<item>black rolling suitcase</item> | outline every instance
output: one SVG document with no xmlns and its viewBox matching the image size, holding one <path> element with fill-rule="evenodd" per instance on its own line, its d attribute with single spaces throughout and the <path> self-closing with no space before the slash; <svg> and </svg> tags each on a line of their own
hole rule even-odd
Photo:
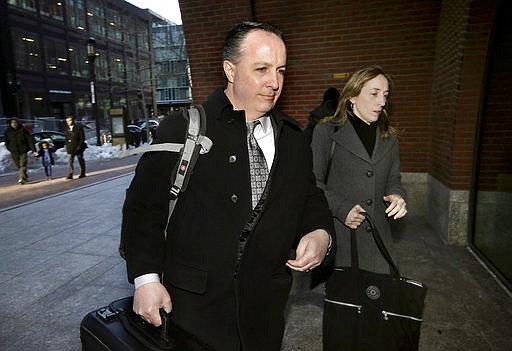
<svg viewBox="0 0 512 351">
<path fill-rule="evenodd" d="M 145 322 L 132 311 L 133 297 L 127 297 L 115 301 L 104 307 L 90 312 L 83 318 L 80 328 L 80 335 L 83 351 L 109 350 L 114 351 L 141 351 L 152 350 L 200 351 L 214 350 L 189 333 L 170 321 L 162 309 L 161 313 L 163 322 L 162 327 L 155 327 Z"/>
</svg>

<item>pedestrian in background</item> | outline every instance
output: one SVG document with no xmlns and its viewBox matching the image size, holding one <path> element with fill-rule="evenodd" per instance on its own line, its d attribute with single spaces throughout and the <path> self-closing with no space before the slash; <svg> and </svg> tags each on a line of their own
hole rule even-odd
<svg viewBox="0 0 512 351">
<path fill-rule="evenodd" d="M 55 152 L 55 148 L 54 147 L 50 147 L 49 143 L 47 141 L 43 141 L 39 143 L 39 150 L 37 154 L 37 157 L 41 157 L 42 164 L 44 168 L 46 176 L 46 180 L 51 180 L 52 178 L 52 165 L 56 164 L 55 163 L 54 161 L 53 154 Z"/>
<path fill-rule="evenodd" d="M 390 90 L 391 78 L 378 66 L 370 66 L 355 73 L 348 81 L 342 91 L 336 113 L 330 121 L 318 125 L 314 130 L 312 144 L 314 170 L 318 186 L 324 190 L 335 220 L 336 235 L 338 244 L 335 259 L 335 269 L 326 282 L 326 294 L 337 285 L 349 283 L 340 279 L 342 268 L 351 266 L 351 250 L 350 231 L 356 230 L 358 259 L 360 269 L 380 273 L 389 273 L 389 265 L 380 252 L 366 226 L 360 226 L 365 218 L 360 212 L 367 212 L 373 219 L 387 248 L 392 252 L 393 245 L 389 220 L 401 218 L 407 213 L 405 199 L 406 193 L 401 183 L 399 149 L 399 144 L 395 129 L 391 127 L 386 109 Z M 352 346 L 350 337 L 342 332 L 347 329 L 345 325 L 339 325 L 324 312 L 324 350 L 356 350 Z M 352 313 L 345 308 L 338 306 L 340 313 Z M 378 339 L 370 349 L 379 349 Z"/>
<path fill-rule="evenodd" d="M 18 184 L 24 184 L 28 181 L 27 168 L 27 162 L 28 158 L 27 154 L 30 150 L 37 156 L 34 139 L 28 130 L 19 122 L 17 118 L 10 118 L 10 123 L 5 132 L 5 145 L 11 154 L 11 156 L 18 170 L 19 175 Z"/>
<path fill-rule="evenodd" d="M 336 111 L 340 94 L 337 88 L 331 87 L 324 92 L 323 97 L 322 103 L 311 111 L 310 114 L 307 125 L 305 126 L 304 131 L 308 136 L 309 140 L 311 141 L 314 129 L 317 124 L 322 123 L 326 119 L 333 116 Z"/>
<path fill-rule="evenodd" d="M 85 169 L 85 162 L 83 154 L 85 149 L 88 147 L 85 141 L 85 135 L 83 127 L 80 125 L 75 123 L 74 117 L 70 116 L 66 119 L 67 127 L 65 131 L 65 141 L 66 149 L 68 156 L 68 161 L 67 165 L 68 175 L 66 179 L 73 179 L 74 163 L 75 156 L 77 158 L 80 168 L 80 173 L 79 178 L 82 178 L 86 176 Z"/>
<path fill-rule="evenodd" d="M 275 107 L 283 88 L 286 65 L 286 47 L 280 31 L 270 24 L 245 22 L 233 27 L 226 36 L 223 49 L 223 67 L 228 86 L 215 89 L 203 105 L 206 113 L 206 136 L 214 142 L 208 154 L 199 156 L 187 190 L 181 194 L 169 222 L 168 216 L 170 181 L 174 166 L 179 159 L 178 153 L 152 152 L 144 154 L 138 163 L 135 175 L 127 191 L 123 211 L 123 222 L 128 279 L 135 285 L 133 310 L 151 324 L 160 325 L 159 308 L 165 308 L 173 321 L 215 349 L 225 351 L 280 351 L 284 331 L 284 311 L 292 284 L 291 270 L 305 272 L 319 266 L 328 255 L 333 227 L 331 215 L 323 193 L 316 185 L 312 169 L 311 148 L 298 123 Z M 161 121 L 155 143 L 183 142 L 187 126 L 183 118 L 172 116 Z"/>
</svg>

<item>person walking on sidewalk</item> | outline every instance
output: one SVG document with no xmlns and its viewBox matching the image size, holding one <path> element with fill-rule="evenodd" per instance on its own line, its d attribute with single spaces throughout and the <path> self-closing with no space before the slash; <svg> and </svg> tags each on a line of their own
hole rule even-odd
<svg viewBox="0 0 512 351">
<path fill-rule="evenodd" d="M 42 164 L 44 168 L 46 176 L 46 180 L 51 180 L 52 178 L 52 165 L 56 164 L 55 163 L 54 161 L 53 154 L 55 152 L 55 148 L 54 147 L 50 147 L 47 141 L 43 141 L 39 144 L 40 146 L 37 157 L 41 157 Z"/>
<path fill-rule="evenodd" d="M 367 226 L 362 224 L 365 218 L 360 212 L 366 212 L 373 218 L 385 244 L 393 256 L 393 244 L 389 220 L 401 218 L 407 214 L 406 193 L 401 182 L 399 148 L 399 143 L 396 131 L 390 125 L 387 109 L 387 103 L 392 81 L 390 76 L 383 71 L 381 67 L 374 65 L 360 70 L 353 74 L 343 88 L 335 115 L 332 119 L 315 127 L 312 142 L 314 170 L 318 186 L 324 190 L 335 220 L 336 233 L 338 248 L 335 258 L 335 270 L 326 281 L 326 294 L 336 291 L 336 287 L 351 283 L 344 279 L 343 269 L 351 266 L 351 230 L 355 230 L 357 237 L 357 255 L 360 268 L 368 271 L 380 273 L 389 273 L 389 265 L 380 252 Z M 359 349 L 354 344 L 356 340 L 352 338 L 351 326 L 340 325 L 337 318 L 342 312 L 325 313 L 332 306 L 338 306 L 331 303 L 324 308 L 323 351 Z M 379 340 L 375 340 L 375 345 L 371 345 L 370 349 L 379 349 Z"/>
<path fill-rule="evenodd" d="M 11 154 L 11 156 L 18 170 L 19 175 L 18 184 L 24 184 L 28 181 L 27 168 L 27 161 L 28 157 L 27 154 L 30 150 L 37 156 L 34 139 L 28 130 L 19 122 L 17 118 L 11 118 L 10 123 L 5 132 L 5 145 Z"/>
<path fill-rule="evenodd" d="M 172 320 L 216 350 L 229 351 L 280 351 L 284 329 L 284 311 L 292 284 L 291 270 L 303 272 L 308 271 L 328 261 L 333 223 L 324 194 L 315 184 L 309 141 L 296 121 L 274 107 L 282 91 L 286 66 L 286 47 L 280 31 L 271 24 L 244 22 L 233 27 L 225 38 L 223 52 L 223 68 L 228 87 L 215 89 L 203 105 L 206 113 L 206 136 L 214 142 L 208 154 L 199 156 L 187 189 L 182 193 L 168 223 L 168 207 L 171 173 L 180 156 L 176 153 L 152 152 L 143 154 L 127 192 L 123 210 L 123 233 L 128 279 L 135 285 L 133 310 L 148 322 L 157 326 L 161 324 L 159 308 L 169 312 Z M 183 118 L 174 115 L 163 120 L 158 129 L 156 143 L 183 142 L 187 126 Z"/>
<path fill-rule="evenodd" d="M 66 149 L 68 156 L 68 161 L 67 166 L 68 174 L 67 179 L 73 179 L 74 163 L 75 156 L 77 157 L 80 168 L 80 173 L 79 178 L 82 178 L 86 176 L 85 169 L 85 162 L 83 154 L 85 149 L 88 147 L 85 141 L 85 134 L 82 126 L 75 123 L 74 117 L 70 116 L 66 119 L 67 127 L 65 131 L 65 141 Z"/>
</svg>

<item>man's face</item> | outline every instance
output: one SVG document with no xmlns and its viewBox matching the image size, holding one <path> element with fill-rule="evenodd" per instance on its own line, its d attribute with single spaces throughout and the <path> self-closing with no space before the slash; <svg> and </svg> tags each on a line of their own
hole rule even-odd
<svg viewBox="0 0 512 351">
<path fill-rule="evenodd" d="M 10 126 L 15 129 L 17 129 L 18 125 L 18 122 L 16 120 L 12 120 L 10 123 Z"/>
<path fill-rule="evenodd" d="M 247 120 L 254 120 L 264 115 L 274 107 L 282 91 L 286 62 L 286 48 L 284 42 L 274 34 L 260 30 L 256 30 L 249 33 L 246 37 L 239 56 L 237 62 L 224 61 L 224 69 L 229 83 L 226 92 L 228 97 L 236 110 L 245 110 Z"/>
<path fill-rule="evenodd" d="M 66 118 L 66 122 L 68 126 L 72 126 L 73 124 L 73 119 L 71 118 Z"/>
</svg>

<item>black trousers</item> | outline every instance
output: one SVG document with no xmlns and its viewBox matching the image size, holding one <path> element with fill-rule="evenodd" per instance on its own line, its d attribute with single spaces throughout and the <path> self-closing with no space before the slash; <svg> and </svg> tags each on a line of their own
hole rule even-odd
<svg viewBox="0 0 512 351">
<path fill-rule="evenodd" d="M 85 161 L 83 155 L 83 151 L 78 153 L 72 154 L 68 154 L 68 161 L 67 165 L 68 175 L 72 175 L 74 170 L 74 167 L 73 167 L 75 156 L 77 157 L 80 168 L 80 175 L 85 175 Z"/>
</svg>

